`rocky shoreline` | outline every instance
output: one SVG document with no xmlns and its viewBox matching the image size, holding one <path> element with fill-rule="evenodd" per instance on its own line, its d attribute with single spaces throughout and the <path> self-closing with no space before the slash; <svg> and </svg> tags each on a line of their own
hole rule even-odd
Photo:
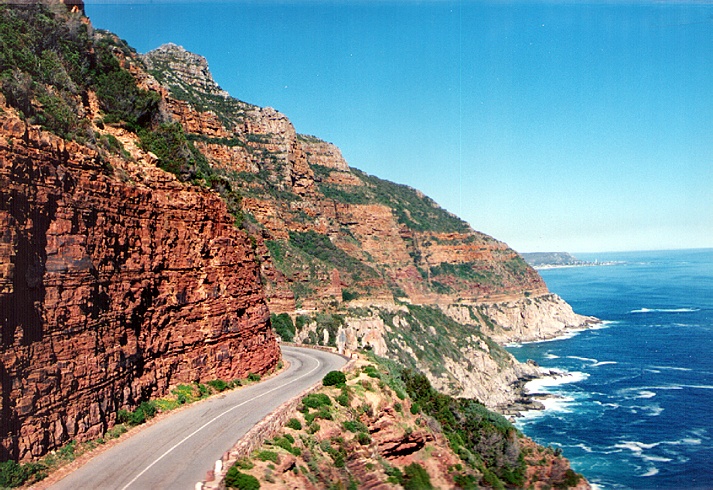
<svg viewBox="0 0 713 490">
<path fill-rule="evenodd" d="M 546 400 L 559 398 L 559 396 L 548 392 L 536 391 L 529 391 L 528 386 L 534 381 L 539 380 L 563 378 L 567 377 L 570 373 L 556 369 L 544 368 L 539 365 L 536 361 L 530 359 L 521 364 L 534 368 L 538 375 L 530 374 L 521 375 L 516 382 L 512 385 L 512 389 L 516 394 L 513 402 L 501 408 L 499 411 L 513 422 L 518 418 L 524 417 L 527 412 L 540 411 L 546 410 L 547 406 L 541 401 Z M 586 330 L 602 323 L 600 320 L 592 317 L 587 317 L 588 319 L 584 327 L 570 329 L 561 335 L 528 342 L 541 342 L 567 338 L 574 334 Z"/>
</svg>

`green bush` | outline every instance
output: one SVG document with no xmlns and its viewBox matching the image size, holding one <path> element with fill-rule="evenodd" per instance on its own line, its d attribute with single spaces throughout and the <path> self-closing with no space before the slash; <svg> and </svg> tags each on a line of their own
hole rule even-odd
<svg viewBox="0 0 713 490">
<path fill-rule="evenodd" d="M 145 151 L 154 153 L 159 159 L 158 166 L 166 171 L 177 175 L 180 179 L 185 181 L 205 178 L 212 173 L 206 159 L 187 138 L 179 122 L 165 123 L 153 129 L 141 129 L 139 133 L 141 148 Z"/>
<path fill-rule="evenodd" d="M 279 335 L 284 342 L 292 342 L 295 334 L 295 327 L 291 318 L 288 314 L 282 313 L 278 315 L 272 314 L 271 317 L 271 323 L 273 328 L 277 335 Z"/>
<path fill-rule="evenodd" d="M 46 466 L 40 463 L 32 463 L 20 464 L 14 461 L 0 462 L 0 488 L 17 487 L 21 486 L 27 482 L 32 481 L 38 481 L 46 477 Z"/>
<path fill-rule="evenodd" d="M 470 399 L 455 399 L 434 390 L 424 375 L 405 369 L 401 374 L 401 378 L 414 403 L 418 403 L 424 413 L 430 415 L 439 422 L 454 451 L 473 467 L 477 469 L 483 474 L 482 481 L 489 486 L 502 486 L 504 482 L 515 487 L 523 486 L 525 479 L 525 463 L 517 442 L 517 431 L 503 416 L 490 411 L 477 401 Z"/>
<path fill-rule="evenodd" d="M 346 421 L 342 424 L 343 428 L 348 431 L 356 433 L 359 432 L 364 432 L 368 431 L 368 427 L 360 421 Z"/>
<path fill-rule="evenodd" d="M 220 379 L 214 379 L 216 380 L 211 380 L 206 383 L 217 392 L 221 392 L 227 389 L 228 387 L 228 383 Z"/>
<path fill-rule="evenodd" d="M 326 374 L 323 379 L 321 383 L 325 386 L 338 386 L 346 384 L 346 377 L 344 373 L 340 371 L 331 371 Z"/>
<path fill-rule="evenodd" d="M 365 432 L 359 432 L 356 438 L 358 443 L 362 445 L 367 445 L 371 443 L 371 438 L 369 434 Z"/>
<path fill-rule="evenodd" d="M 332 404 L 330 399 L 328 395 L 320 393 L 312 393 L 305 396 L 302 400 L 302 404 L 306 407 L 315 409 L 319 408 L 323 406 L 331 406 Z"/>
<path fill-rule="evenodd" d="M 405 490 L 428 490 L 434 488 L 430 481 L 430 477 L 426 470 L 419 463 L 412 463 L 403 469 L 403 481 L 402 485 Z"/>
<path fill-rule="evenodd" d="M 256 457 L 258 459 L 261 461 L 271 461 L 276 464 L 279 463 L 279 457 L 277 453 L 273 451 L 265 450 L 261 450 L 263 451 L 259 451 Z"/>
<path fill-rule="evenodd" d="M 567 469 L 565 473 L 564 478 L 562 482 L 556 485 L 557 488 L 562 488 L 564 489 L 574 487 L 578 485 L 582 477 L 582 476 L 577 473 L 571 469 Z"/>
<path fill-rule="evenodd" d="M 349 397 L 348 393 L 344 392 L 341 393 L 341 394 L 336 397 L 335 396 L 335 400 L 342 406 L 345 407 L 349 406 Z"/>
<path fill-rule="evenodd" d="M 254 476 L 243 473 L 239 471 L 238 467 L 235 465 L 230 468 L 226 474 L 224 481 L 227 488 L 235 488 L 241 490 L 258 490 L 260 487 L 260 483 Z"/>
<path fill-rule="evenodd" d="M 132 412 L 125 410 L 119 410 L 117 413 L 117 423 L 125 423 L 132 426 L 139 425 L 144 423 L 155 415 L 157 411 L 155 402 L 150 402 L 144 401 Z"/>
<path fill-rule="evenodd" d="M 364 373 L 366 373 L 369 377 L 377 379 L 381 379 L 381 376 L 377 369 L 374 365 L 368 364 L 370 365 L 367 365 L 362 368 Z"/>
<path fill-rule="evenodd" d="M 261 380 L 261 376 L 259 374 L 253 373 L 249 373 L 247 377 L 247 380 L 250 382 L 258 382 Z"/>
<path fill-rule="evenodd" d="M 253 468 L 254 467 L 254 463 L 247 458 L 242 458 L 236 461 L 234 466 L 238 468 L 239 469 L 243 469 L 248 470 Z"/>
<path fill-rule="evenodd" d="M 296 430 L 300 430 L 302 429 L 302 425 L 300 421 L 296 418 L 293 418 L 289 419 L 286 425 L 289 428 Z"/>
<path fill-rule="evenodd" d="M 123 424 L 117 424 L 106 432 L 105 434 L 107 439 L 114 439 L 119 437 L 123 434 L 127 432 L 127 427 Z"/>
</svg>

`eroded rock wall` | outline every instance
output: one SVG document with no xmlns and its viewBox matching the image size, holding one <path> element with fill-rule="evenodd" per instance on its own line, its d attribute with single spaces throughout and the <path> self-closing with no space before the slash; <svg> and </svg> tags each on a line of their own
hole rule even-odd
<svg viewBox="0 0 713 490">
<path fill-rule="evenodd" d="M 2 346 L 0 352 L 0 459 L 30 459 L 70 441 L 97 437 L 114 423 L 117 409 L 130 409 L 143 399 L 165 395 L 173 384 L 219 378 L 228 380 L 270 370 L 281 355 L 269 326 L 269 314 L 261 287 L 258 266 L 249 238 L 236 228 L 217 194 L 184 184 L 147 162 L 100 158 L 93 150 L 28 127 L 7 112 L 0 116 L 0 319 L 2 323 Z"/>
</svg>

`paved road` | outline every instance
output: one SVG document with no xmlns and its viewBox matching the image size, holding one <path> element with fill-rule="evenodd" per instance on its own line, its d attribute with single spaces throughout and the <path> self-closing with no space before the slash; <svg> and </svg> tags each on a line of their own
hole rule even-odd
<svg viewBox="0 0 713 490">
<path fill-rule="evenodd" d="M 52 489 L 180 489 L 193 490 L 196 482 L 203 480 L 207 470 L 255 424 L 281 404 L 321 380 L 328 371 L 341 368 L 347 361 L 334 354 L 311 349 L 283 347 L 283 358 L 291 364 L 286 371 L 275 377 L 254 385 L 233 391 L 195 405 L 167 417 L 97 456 L 53 486 Z"/>
</svg>

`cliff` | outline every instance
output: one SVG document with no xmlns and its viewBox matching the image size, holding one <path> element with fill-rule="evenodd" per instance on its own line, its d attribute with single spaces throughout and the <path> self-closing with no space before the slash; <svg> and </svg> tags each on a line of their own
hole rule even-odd
<svg viewBox="0 0 713 490">
<path fill-rule="evenodd" d="M 56 70 L 57 78 L 64 74 L 75 89 L 51 98 L 59 89 L 41 83 L 41 74 L 15 71 L 17 78 L 38 77 L 26 105 L 18 107 L 17 88 L 5 79 L 0 104 L 0 316 L 3 343 L 0 349 L 0 460 L 35 458 L 72 440 L 82 441 L 102 435 L 114 423 L 118 409 L 131 409 L 144 400 L 166 394 L 175 384 L 219 378 L 228 380 L 271 369 L 281 356 L 271 330 L 255 252 L 246 232 L 238 230 L 223 200 L 216 192 L 183 182 L 156 166 L 156 157 L 129 144 L 134 138 L 121 127 L 103 126 L 95 87 L 79 87 L 69 71 Z M 10 10 L 3 6 L 3 22 L 22 27 L 27 38 L 46 39 L 36 24 L 39 14 L 46 15 L 40 6 Z M 56 136 L 51 102 L 66 103 L 81 130 L 68 125 L 64 134 L 75 131 L 71 139 Z M 49 16 L 53 31 L 81 44 L 90 37 L 70 36 L 72 31 L 63 27 L 87 25 L 73 14 L 68 18 Z M 122 138 L 130 150 L 121 147 Z"/>
<path fill-rule="evenodd" d="M 171 384 L 214 377 L 230 378 L 271 368 L 279 356 L 267 310 L 283 315 L 280 335 L 309 343 L 370 350 L 425 373 L 437 389 L 501 408 L 518 399 L 518 380 L 537 375 L 534 366 L 518 364 L 497 342 L 544 338 L 589 322 L 549 292 L 539 275 L 509 246 L 477 231 L 415 189 L 380 179 L 350 167 L 337 147 L 313 136 L 299 135 L 287 117 L 272 108 L 261 108 L 232 98 L 212 80 L 206 59 L 169 44 L 142 56 L 109 32 L 93 31 L 81 11 L 54 15 L 36 5 L 14 9 L 2 7 L 3 41 L 9 48 L 2 56 L 2 168 L 0 221 L 4 224 L 0 250 L 0 304 L 3 326 L 1 459 L 34 457 L 70 439 L 97 436 L 113 423 L 116 410 L 165 393 Z"/>
<path fill-rule="evenodd" d="M 255 235 L 262 256 L 261 267 L 271 312 L 287 314 L 285 340 L 338 346 L 343 349 L 370 349 L 428 374 L 435 387 L 458 396 L 475 397 L 491 407 L 504 407 L 518 399 L 517 380 L 538 374 L 533 366 L 519 364 L 495 342 L 545 339 L 591 321 L 573 313 L 566 303 L 548 292 L 543 280 L 518 254 L 502 242 L 478 232 L 415 189 L 380 179 L 350 167 L 337 147 L 313 136 L 298 134 L 286 116 L 270 108 L 259 108 L 229 97 L 211 77 L 206 60 L 170 43 L 142 56 L 148 72 L 166 89 L 165 105 L 173 119 L 180 122 L 214 169 L 231 182 L 231 187 L 240 194 L 246 227 Z"/>
<path fill-rule="evenodd" d="M 234 484 L 241 478 L 254 477 L 264 489 L 300 488 L 309 489 L 347 487 L 376 489 L 399 488 L 505 488 L 573 488 L 583 490 L 591 488 L 586 480 L 572 470 L 567 460 L 550 448 L 543 448 L 515 430 L 505 419 L 467 400 L 457 400 L 435 393 L 421 377 L 373 358 L 369 361 L 361 358 L 346 374 L 346 381 L 342 386 L 323 387 L 303 398 L 299 408 L 283 415 L 286 425 L 271 432 L 264 444 L 248 457 L 237 460 L 225 477 L 226 485 Z"/>
</svg>

